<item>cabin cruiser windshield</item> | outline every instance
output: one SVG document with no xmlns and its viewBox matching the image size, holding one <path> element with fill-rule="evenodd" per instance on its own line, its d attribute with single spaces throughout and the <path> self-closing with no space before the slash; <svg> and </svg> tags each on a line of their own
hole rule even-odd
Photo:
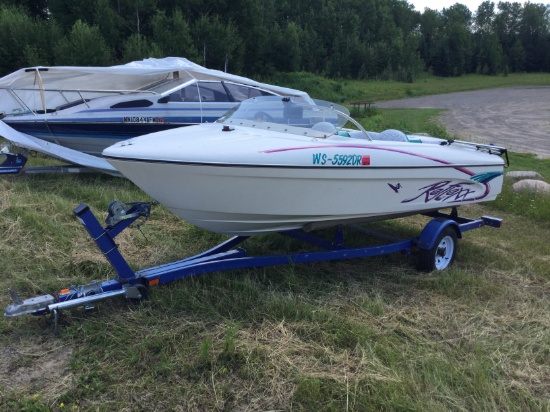
<svg viewBox="0 0 550 412">
<path fill-rule="evenodd" d="M 339 134 L 349 122 L 357 128 L 357 132 L 363 135 L 358 137 L 369 139 L 367 133 L 356 121 L 349 117 L 349 111 L 344 107 L 327 102 L 316 100 L 314 105 L 297 98 L 274 96 L 251 98 L 236 106 L 217 121 L 229 127 L 234 126 L 243 126 L 319 138 L 323 138 Z"/>
</svg>

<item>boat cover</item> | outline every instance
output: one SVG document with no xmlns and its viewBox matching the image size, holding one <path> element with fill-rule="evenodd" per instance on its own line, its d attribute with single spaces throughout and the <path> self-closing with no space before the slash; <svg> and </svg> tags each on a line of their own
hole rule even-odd
<svg viewBox="0 0 550 412">
<path fill-rule="evenodd" d="M 173 73 L 178 72 L 177 76 L 184 79 L 213 80 L 220 80 L 236 82 L 266 89 L 282 95 L 300 96 L 307 100 L 311 99 L 306 92 L 259 82 L 248 78 L 210 69 L 205 68 L 184 58 L 174 57 L 167 57 L 161 59 L 151 58 L 110 67 L 42 66 L 21 69 L 10 74 L 0 78 L 0 111 L 11 114 L 14 105 L 19 105 L 10 91 L 14 90 L 19 98 L 32 108 L 41 108 L 41 104 L 36 106 L 32 100 L 38 100 L 40 104 L 40 95 L 36 92 L 42 89 L 47 90 L 118 91 L 135 91 L 171 77 Z M 51 94 L 46 98 L 49 102 L 48 107 L 56 107 L 50 100 L 55 95 Z M 67 103 L 60 98 L 59 104 Z"/>
<path fill-rule="evenodd" d="M 43 140 L 17 131 L 0 120 L 0 135 L 10 141 L 17 146 L 33 151 L 37 151 L 66 162 L 97 170 L 102 172 L 119 176 L 120 175 L 115 168 L 102 158 L 90 155 L 52 143 Z"/>
<path fill-rule="evenodd" d="M 37 110 L 45 106 L 43 99 L 48 100 L 48 108 L 67 102 L 60 93 L 48 93 L 48 90 L 79 90 L 84 96 L 86 91 L 135 91 L 172 77 L 176 71 L 178 78 L 204 80 L 222 80 L 245 84 L 269 90 L 279 94 L 298 96 L 311 102 L 309 95 L 302 91 L 258 82 L 251 79 L 215 70 L 205 68 L 185 58 L 175 57 L 168 57 L 160 59 L 151 58 L 110 67 L 44 66 L 24 68 L 0 78 L 0 112 L 15 114 L 26 114 L 25 109 L 18 100 L 25 102 L 27 108 Z M 0 121 L 0 135 L 20 147 L 41 152 L 45 154 L 71 163 L 93 168 L 109 173 L 116 170 L 102 158 L 89 155 L 19 132 Z M 94 97 L 100 96 L 95 92 Z"/>
</svg>

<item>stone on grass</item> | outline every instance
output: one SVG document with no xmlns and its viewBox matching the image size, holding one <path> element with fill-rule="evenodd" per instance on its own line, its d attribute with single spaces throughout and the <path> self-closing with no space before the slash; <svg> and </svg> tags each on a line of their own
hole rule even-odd
<svg viewBox="0 0 550 412">
<path fill-rule="evenodd" d="M 529 191 L 534 193 L 541 194 L 550 195 L 550 184 L 540 180 L 529 179 L 525 179 L 514 183 L 512 187 L 515 192 Z"/>
<path fill-rule="evenodd" d="M 533 171 L 511 171 L 506 173 L 506 177 L 516 180 L 526 179 L 543 180 L 542 176 L 537 172 Z"/>
</svg>

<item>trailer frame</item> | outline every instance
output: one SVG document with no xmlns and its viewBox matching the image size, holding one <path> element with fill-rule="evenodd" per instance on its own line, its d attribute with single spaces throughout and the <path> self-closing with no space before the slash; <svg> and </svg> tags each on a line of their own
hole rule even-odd
<svg viewBox="0 0 550 412">
<path fill-rule="evenodd" d="M 458 216 L 457 208 L 453 207 L 451 213 L 431 212 L 424 214 L 432 218 L 417 237 L 405 239 L 393 239 L 381 245 L 360 247 L 349 247 L 344 242 L 344 229 L 366 230 L 360 225 L 340 225 L 335 227 L 333 238 L 327 239 L 302 230 L 285 231 L 280 234 L 324 249 L 305 252 L 257 256 L 248 256 L 246 250 L 238 246 L 250 236 L 234 236 L 203 252 L 178 261 L 136 271 L 132 269 L 119 250 L 114 238 L 138 219 L 149 217 L 153 203 L 139 202 L 125 204 L 115 201 L 109 205 L 105 228 L 101 224 L 87 205 L 81 204 L 72 211 L 116 273 L 116 278 L 105 281 L 95 281 L 82 285 L 73 285 L 56 293 L 43 295 L 23 300 L 15 292 L 10 290 L 12 304 L 7 307 L 4 316 L 8 318 L 27 314 L 36 315 L 53 314 L 55 329 L 57 334 L 59 311 L 80 306 L 89 307 L 93 303 L 123 295 L 128 301 L 139 301 L 147 296 L 149 287 L 165 284 L 192 276 L 218 271 L 288 264 L 293 264 L 377 256 L 399 252 L 410 254 L 414 247 L 424 254 L 424 264 L 428 255 L 428 265 L 419 269 L 424 270 L 442 270 L 452 263 L 456 249 L 455 243 L 451 249 L 447 243 L 462 237 L 462 233 L 485 226 L 499 228 L 502 224 L 502 219 L 486 216 L 474 220 Z M 438 268 L 437 261 L 445 263 Z M 429 261 L 435 257 L 435 262 Z"/>
</svg>

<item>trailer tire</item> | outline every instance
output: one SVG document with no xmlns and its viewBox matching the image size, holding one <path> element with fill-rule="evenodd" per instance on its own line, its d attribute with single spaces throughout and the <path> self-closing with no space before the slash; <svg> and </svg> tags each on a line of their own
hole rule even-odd
<svg viewBox="0 0 550 412">
<path fill-rule="evenodd" d="M 419 258 L 417 267 L 419 271 L 428 272 L 435 270 L 442 271 L 449 267 L 453 262 L 456 255 L 457 245 L 457 235 L 456 230 L 452 227 L 445 227 L 438 236 L 433 247 L 430 249 L 420 249 Z"/>
</svg>

